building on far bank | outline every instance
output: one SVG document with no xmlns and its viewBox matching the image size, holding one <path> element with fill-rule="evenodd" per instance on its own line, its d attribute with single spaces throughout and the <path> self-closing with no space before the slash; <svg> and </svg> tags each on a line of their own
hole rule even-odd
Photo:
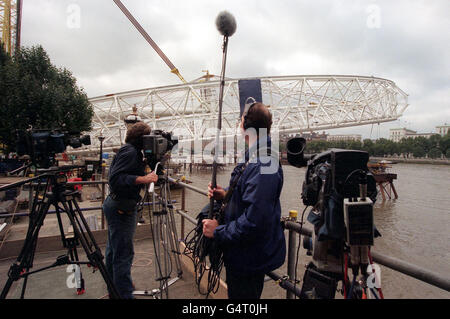
<svg viewBox="0 0 450 319">
<path fill-rule="evenodd" d="M 395 142 L 399 142 L 402 138 L 406 138 L 409 136 L 407 135 L 417 134 L 417 132 L 415 131 L 404 128 L 397 128 L 393 129 L 390 129 L 390 137 L 389 139 Z"/>
<path fill-rule="evenodd" d="M 402 138 L 412 138 L 423 137 L 428 138 L 436 134 L 441 134 L 439 135 L 444 136 L 449 132 L 450 126 L 450 125 L 445 124 L 440 126 L 436 126 L 436 133 L 418 133 L 415 131 L 404 128 L 402 128 L 390 129 L 390 137 L 389 139 L 395 142 L 399 142 Z"/>
<path fill-rule="evenodd" d="M 328 136 L 329 135 L 324 132 L 322 132 L 322 134 L 314 132 L 310 132 L 312 133 L 302 133 L 301 135 L 305 140 L 310 141 L 317 141 L 321 140 L 326 141 Z"/>
<path fill-rule="evenodd" d="M 299 134 L 298 133 L 294 133 L 286 134 L 284 133 L 280 134 L 280 140 L 281 142 L 285 142 L 292 138 L 297 137 L 302 137 L 307 141 L 317 141 L 321 140 L 326 141 L 327 139 L 328 133 L 327 135 L 324 131 L 322 134 L 314 132 L 309 132 L 311 133 L 305 132 Z"/>
<path fill-rule="evenodd" d="M 362 135 L 358 134 L 342 134 L 340 135 L 328 135 L 327 140 L 328 141 L 362 141 Z"/>
<path fill-rule="evenodd" d="M 436 135 L 436 133 L 417 133 L 413 134 L 409 134 L 405 137 L 410 138 L 415 138 L 420 137 L 429 138 L 433 135 Z"/>
<path fill-rule="evenodd" d="M 447 123 L 443 124 L 445 125 L 440 126 L 436 126 L 436 133 L 441 135 L 442 136 L 446 136 L 444 135 L 448 134 L 450 127 L 450 125 L 447 125 Z"/>
</svg>

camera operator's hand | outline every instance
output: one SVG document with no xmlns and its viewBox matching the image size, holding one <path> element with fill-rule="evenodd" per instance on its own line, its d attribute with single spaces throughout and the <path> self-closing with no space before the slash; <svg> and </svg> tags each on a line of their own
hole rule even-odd
<svg viewBox="0 0 450 319">
<path fill-rule="evenodd" d="M 202 219 L 203 229 L 203 233 L 205 237 L 209 238 L 213 238 L 215 229 L 218 227 L 218 221 L 214 219 L 204 219 L 203 221 Z"/>
<path fill-rule="evenodd" d="M 213 197 L 216 200 L 220 200 L 224 199 L 226 192 L 223 188 L 217 185 L 215 189 L 212 189 L 212 185 L 213 184 L 209 183 L 208 188 L 208 196 L 209 198 Z"/>
<path fill-rule="evenodd" d="M 152 172 L 144 176 L 140 176 L 137 178 L 135 183 L 138 184 L 148 184 L 153 183 L 158 181 L 158 175 L 154 172 Z"/>
</svg>

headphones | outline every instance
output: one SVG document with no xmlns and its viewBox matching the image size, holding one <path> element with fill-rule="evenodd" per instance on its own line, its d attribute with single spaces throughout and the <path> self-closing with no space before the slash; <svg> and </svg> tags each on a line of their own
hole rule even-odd
<svg viewBox="0 0 450 319">
<path fill-rule="evenodd" d="M 251 127 L 255 127 L 252 125 L 254 125 L 251 120 L 249 120 L 247 115 L 250 109 L 256 104 L 257 104 L 256 100 L 252 97 L 248 97 L 246 100 L 243 114 L 244 118 L 243 126 L 244 130 L 246 130 Z M 252 101 L 249 101 L 250 100 Z"/>
</svg>

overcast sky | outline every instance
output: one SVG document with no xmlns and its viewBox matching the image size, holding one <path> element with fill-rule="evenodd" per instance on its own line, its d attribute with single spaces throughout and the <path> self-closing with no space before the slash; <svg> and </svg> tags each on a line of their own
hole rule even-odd
<svg viewBox="0 0 450 319">
<path fill-rule="evenodd" d="M 227 76 L 232 78 L 289 75 L 342 74 L 375 76 L 390 79 L 409 95 L 409 106 L 400 121 L 329 131 L 333 133 L 360 133 L 365 138 L 388 137 L 390 127 L 406 127 L 421 132 L 435 132 L 435 125 L 450 124 L 450 0 L 445 0 L 263 0 L 121 0 L 188 81 L 203 76 L 202 70 L 208 70 L 213 74 L 220 74 L 222 40 L 214 24 L 217 14 L 224 9 L 231 12 L 237 20 L 237 31 L 230 40 L 227 64 Z M 42 44 L 56 66 L 69 68 L 90 97 L 136 89 L 181 83 L 111 0 L 24 0 L 22 32 L 22 46 Z"/>
</svg>

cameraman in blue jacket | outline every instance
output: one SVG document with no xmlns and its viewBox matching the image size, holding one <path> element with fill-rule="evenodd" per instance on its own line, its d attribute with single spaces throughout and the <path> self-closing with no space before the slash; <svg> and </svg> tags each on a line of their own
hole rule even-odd
<svg viewBox="0 0 450 319">
<path fill-rule="evenodd" d="M 241 121 L 241 129 L 244 133 L 249 148 L 245 155 L 245 163 L 238 164 L 231 175 L 230 186 L 235 178 L 239 179 L 225 211 L 225 223 L 220 226 L 217 220 L 203 219 L 203 233 L 205 237 L 214 238 L 219 244 L 223 252 L 229 299 L 259 299 L 263 290 L 265 274 L 280 267 L 284 263 L 286 251 L 284 232 L 280 222 L 281 215 L 280 196 L 283 184 L 283 173 L 278 156 L 278 152 L 271 150 L 271 140 L 269 136 L 273 117 L 267 107 L 261 103 L 253 103 L 245 109 Z M 219 201 L 224 199 L 227 190 L 220 187 L 213 189 L 209 185 L 209 196 Z"/>
</svg>

